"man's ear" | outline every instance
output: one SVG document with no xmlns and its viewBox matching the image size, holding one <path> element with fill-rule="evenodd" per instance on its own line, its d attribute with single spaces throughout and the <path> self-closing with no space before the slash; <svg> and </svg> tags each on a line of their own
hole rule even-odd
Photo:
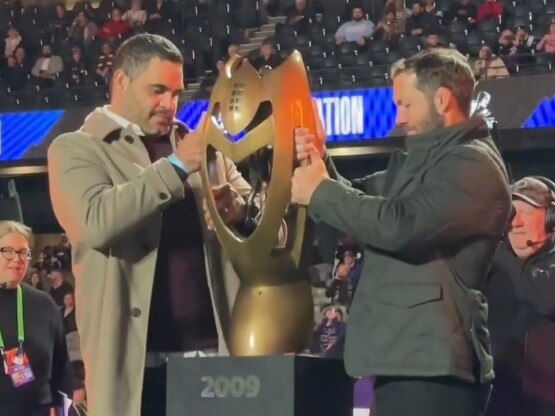
<svg viewBox="0 0 555 416">
<path fill-rule="evenodd" d="M 112 79 L 112 90 L 115 91 L 122 91 L 127 88 L 128 84 L 129 84 L 130 80 L 128 76 L 124 71 L 123 69 L 119 69 L 115 71 L 115 72 Z"/>
<path fill-rule="evenodd" d="M 451 91 L 444 87 L 439 87 L 434 95 L 434 105 L 437 113 L 441 115 L 445 115 L 453 103 L 454 97 Z"/>
</svg>

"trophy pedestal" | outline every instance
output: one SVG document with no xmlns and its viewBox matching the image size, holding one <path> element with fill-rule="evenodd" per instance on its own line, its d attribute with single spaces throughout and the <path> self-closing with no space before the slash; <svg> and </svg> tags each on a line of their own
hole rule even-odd
<svg viewBox="0 0 555 416">
<path fill-rule="evenodd" d="M 328 416 L 351 416 L 353 411 L 353 381 L 345 372 L 342 361 L 317 357 L 294 355 L 248 357 L 207 357 L 183 358 L 179 353 L 170 357 L 167 366 L 167 416 L 305 416 L 309 415 Z"/>
</svg>

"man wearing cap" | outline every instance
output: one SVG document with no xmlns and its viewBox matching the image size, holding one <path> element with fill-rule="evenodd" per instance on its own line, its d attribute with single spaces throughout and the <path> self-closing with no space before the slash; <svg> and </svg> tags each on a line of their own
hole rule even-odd
<svg viewBox="0 0 555 416">
<path fill-rule="evenodd" d="M 489 290 L 496 297 L 501 283 L 505 282 L 511 288 L 496 302 L 486 290 L 490 303 L 491 313 L 490 325 L 496 371 L 496 379 L 487 416 L 529 415 L 534 416 L 555 415 L 555 284 L 555 251 L 553 233 L 554 221 L 549 219 L 551 213 L 555 212 L 555 186 L 549 180 L 539 177 L 525 177 L 511 185 L 513 213 L 508 234 L 509 245 L 516 257 L 502 248 L 496 254 L 493 263 L 493 276 L 490 285 L 498 288 Z"/>
<path fill-rule="evenodd" d="M 540 252 L 544 247 L 552 245 L 551 236 L 553 229 L 548 229 L 546 219 L 547 210 L 554 201 L 553 191 L 542 180 L 532 177 L 525 177 L 512 185 L 511 188 L 513 200 L 514 216 L 511 223 L 511 228 L 509 234 L 509 240 L 515 254 L 520 258 L 524 260 L 530 259 Z"/>
</svg>

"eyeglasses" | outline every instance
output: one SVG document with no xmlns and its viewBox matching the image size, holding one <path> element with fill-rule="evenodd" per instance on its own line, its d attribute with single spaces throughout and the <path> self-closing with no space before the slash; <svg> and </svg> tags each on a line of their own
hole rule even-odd
<svg viewBox="0 0 555 416">
<path fill-rule="evenodd" d="M 0 249 L 0 253 L 4 259 L 8 260 L 12 260 L 16 257 L 16 253 L 18 255 L 21 260 L 26 261 L 30 260 L 32 258 L 32 254 L 31 250 L 27 249 L 22 249 L 18 251 L 13 248 L 14 247 L 1 247 Z"/>
</svg>

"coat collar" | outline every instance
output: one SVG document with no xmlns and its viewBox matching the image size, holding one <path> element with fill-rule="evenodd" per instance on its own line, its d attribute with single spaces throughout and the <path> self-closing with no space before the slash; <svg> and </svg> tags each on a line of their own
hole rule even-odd
<svg viewBox="0 0 555 416">
<path fill-rule="evenodd" d="M 100 140 L 104 140 L 109 137 L 113 137 L 114 133 L 124 131 L 123 127 L 114 120 L 103 113 L 102 109 L 100 106 L 87 116 L 81 130 L 91 135 L 95 138 Z"/>
<path fill-rule="evenodd" d="M 101 107 L 97 108 L 86 118 L 81 130 L 91 135 L 94 139 L 103 141 L 111 145 L 113 144 L 127 153 L 135 162 L 144 167 L 148 166 L 151 162 L 146 148 L 143 142 L 143 137 L 139 136 L 136 130 L 131 123 L 126 127 L 122 127 L 117 121 L 105 114 Z M 187 126 L 178 119 L 174 119 L 172 128 L 169 135 L 169 139 L 174 150 L 177 136 L 184 136 L 189 130 Z"/>
<path fill-rule="evenodd" d="M 406 149 L 410 152 L 416 150 L 427 150 L 438 145 L 450 147 L 452 145 L 458 144 L 465 141 L 479 137 L 485 137 L 489 136 L 486 125 L 483 119 L 479 117 L 474 117 L 455 125 L 447 127 L 441 127 L 419 135 L 408 137 L 405 140 Z M 477 130 L 484 130 L 483 134 L 476 135 Z"/>
<path fill-rule="evenodd" d="M 437 152 L 439 148 L 444 150 L 461 143 L 481 137 L 490 137 L 485 122 L 480 118 L 472 118 L 453 126 L 438 128 L 426 133 L 408 138 L 406 140 L 407 153 L 399 152 L 393 155 L 390 161 L 390 166 L 397 166 L 396 169 L 400 169 L 400 165 L 407 163 L 407 159 L 410 159 L 411 169 L 415 170 L 427 162 L 432 149 Z M 388 195 L 399 194 L 414 178 L 410 175 L 403 175 L 402 177 L 392 178 L 386 182 L 385 188 Z M 483 134 L 477 131 L 484 130 Z"/>
<path fill-rule="evenodd" d="M 81 130 L 101 140 L 105 140 L 108 136 L 112 136 L 116 131 L 120 131 L 124 134 L 130 134 L 137 138 L 141 137 L 131 123 L 126 127 L 123 126 L 105 113 L 102 107 L 98 107 L 86 118 Z M 173 146 L 175 143 L 175 134 L 184 135 L 189 131 L 188 125 L 175 118 L 174 117 L 172 129 L 170 133 L 170 137 Z"/>
</svg>

